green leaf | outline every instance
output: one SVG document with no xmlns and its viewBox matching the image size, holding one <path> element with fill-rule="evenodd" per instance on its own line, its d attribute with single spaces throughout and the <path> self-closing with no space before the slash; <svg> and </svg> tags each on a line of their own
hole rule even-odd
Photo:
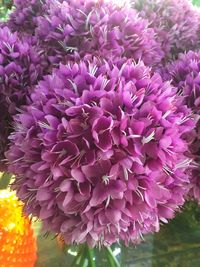
<svg viewBox="0 0 200 267">
<path fill-rule="evenodd" d="M 192 1 L 194 5 L 200 6 L 200 0 L 194 0 Z"/>
<path fill-rule="evenodd" d="M 13 6 L 13 1 L 11 0 L 0 0 L 0 21 L 5 21 L 7 20 L 9 15 L 12 11 L 13 9 L 12 4 Z"/>
<path fill-rule="evenodd" d="M 3 173 L 3 174 L 0 179 L 0 190 L 5 189 L 7 188 L 10 183 L 12 176 L 11 174 L 7 173 Z"/>
</svg>

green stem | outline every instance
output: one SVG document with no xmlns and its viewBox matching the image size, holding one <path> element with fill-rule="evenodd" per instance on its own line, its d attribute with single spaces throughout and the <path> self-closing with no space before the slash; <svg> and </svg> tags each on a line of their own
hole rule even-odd
<svg viewBox="0 0 200 267">
<path fill-rule="evenodd" d="M 120 267 L 120 265 L 117 259 L 114 255 L 110 247 L 106 247 L 107 252 L 107 256 L 110 263 L 110 265 L 112 261 L 112 263 L 111 267 Z"/>
<path fill-rule="evenodd" d="M 75 267 L 77 262 L 80 261 L 84 253 L 84 246 L 81 246 L 78 251 L 77 257 L 76 255 L 73 261 L 70 266 L 71 267 Z"/>
<path fill-rule="evenodd" d="M 83 248 L 83 249 L 80 260 L 79 266 L 82 267 L 87 267 L 88 266 L 87 251 L 87 246 L 86 244 Z"/>
<path fill-rule="evenodd" d="M 94 249 L 90 249 L 87 244 L 86 246 L 88 257 L 89 263 L 89 267 L 96 267 L 96 265 L 94 259 Z"/>
<path fill-rule="evenodd" d="M 116 267 L 115 264 L 114 260 L 112 258 L 109 253 L 106 253 L 107 258 L 109 263 L 109 267 Z"/>
</svg>

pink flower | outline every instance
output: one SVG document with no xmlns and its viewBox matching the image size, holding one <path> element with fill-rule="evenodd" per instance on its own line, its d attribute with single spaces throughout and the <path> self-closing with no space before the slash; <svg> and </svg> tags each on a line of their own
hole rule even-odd
<svg viewBox="0 0 200 267">
<path fill-rule="evenodd" d="M 200 53 L 198 52 L 189 51 L 188 53 L 179 55 L 179 59 L 173 63 L 169 64 L 164 68 L 164 72 L 167 79 L 171 79 L 174 86 L 178 87 L 178 93 L 183 96 L 182 101 L 179 105 L 186 105 L 191 108 L 193 112 L 197 122 L 196 126 L 193 131 L 186 135 L 186 138 L 189 144 L 190 144 L 188 153 L 193 160 L 192 169 L 190 169 L 191 175 L 189 197 L 196 199 L 200 204 L 200 175 L 199 171 L 200 163 L 200 123 L 199 119 L 200 113 L 200 60 Z"/>
<path fill-rule="evenodd" d="M 199 47 L 199 28 L 200 14 L 199 10 L 192 5 L 191 1 L 185 0 L 132 0 L 133 6 L 136 10 L 138 10 L 141 17 L 149 20 L 150 25 L 154 30 L 156 32 L 157 40 L 161 45 L 161 47 L 165 55 L 165 60 L 177 58 L 178 53 L 187 51 L 191 49 L 195 49 Z"/>
<path fill-rule="evenodd" d="M 34 85 L 41 79 L 44 74 L 46 70 L 45 63 L 43 67 L 43 59 L 36 46 L 32 44 L 33 39 L 29 38 L 19 38 L 18 32 L 12 33 L 8 27 L 0 27 L 0 164 L 5 170 L 5 161 L 4 152 L 6 151 L 8 143 L 8 136 L 12 129 L 12 115 L 16 113 L 16 108 L 20 108 L 20 106 L 28 102 L 28 97 Z M 3 169 L 0 167 L 1 171 Z"/>
<path fill-rule="evenodd" d="M 154 29 L 148 27 L 148 22 L 138 16 L 136 11 L 126 6 L 120 7 L 102 0 L 82 0 L 78 1 L 74 0 L 67 1 L 63 0 L 47 0 L 42 2 L 34 0 L 26 1 L 16 0 L 17 7 L 9 22 L 11 29 L 18 29 L 23 34 L 29 34 L 37 38 L 41 47 L 45 50 L 48 61 L 57 66 L 61 62 L 66 63 L 69 58 L 82 58 L 87 55 L 89 57 L 93 56 L 102 57 L 106 59 L 120 60 L 131 58 L 137 61 L 143 60 L 145 64 L 152 66 L 159 63 L 163 56 L 163 52 L 161 50 L 160 43 L 156 41 Z"/>
<path fill-rule="evenodd" d="M 44 80 L 40 82 L 31 96 L 32 104 L 26 107 L 23 112 L 15 117 L 16 130 L 10 137 L 11 145 L 9 150 L 6 154 L 9 162 L 9 170 L 17 176 L 14 187 L 17 191 L 19 197 L 25 204 L 26 213 L 36 215 L 43 221 L 46 229 L 57 233 L 61 233 L 68 244 L 88 242 L 92 246 L 99 244 L 109 245 L 119 240 L 124 240 L 126 244 L 139 241 L 141 235 L 159 230 L 159 221 L 167 222 L 184 202 L 184 197 L 188 190 L 188 178 L 185 171 L 190 161 L 184 154 L 188 148 L 187 144 L 182 135 L 190 131 L 194 124 L 190 117 L 190 110 L 185 106 L 177 107 L 178 99 L 175 95 L 174 88 L 168 83 L 164 83 L 158 74 L 151 75 L 149 70 L 142 63 L 138 64 L 128 61 L 122 65 L 115 65 L 106 61 L 102 62 L 96 59 L 92 62 L 84 61 L 63 65 L 50 76 L 46 76 Z"/>
</svg>

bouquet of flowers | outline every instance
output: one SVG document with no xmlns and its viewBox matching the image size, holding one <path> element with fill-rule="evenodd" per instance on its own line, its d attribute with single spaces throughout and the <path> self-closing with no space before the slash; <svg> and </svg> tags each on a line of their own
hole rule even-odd
<svg viewBox="0 0 200 267">
<path fill-rule="evenodd" d="M 120 266 L 109 247 L 116 242 L 124 242 L 126 246 L 139 243 L 146 234 L 160 231 L 161 224 L 166 223 L 176 215 L 187 200 L 194 199 L 200 203 L 200 62 L 200 10 L 187 0 L 136 0 L 120 2 L 101 0 L 14 0 L 14 9 L 7 21 L 0 23 L 0 170 L 16 176 L 11 186 L 24 204 L 24 213 L 41 219 L 45 230 L 59 236 L 66 245 L 80 245 L 80 250 L 74 264 L 78 263 L 83 266 L 83 258 L 81 253 L 86 252 L 89 266 L 95 266 L 92 247 L 106 247 L 110 266 Z"/>
</svg>

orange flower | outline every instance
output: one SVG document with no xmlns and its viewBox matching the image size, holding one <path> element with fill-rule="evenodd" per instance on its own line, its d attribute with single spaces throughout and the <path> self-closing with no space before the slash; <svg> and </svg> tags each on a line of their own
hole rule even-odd
<svg viewBox="0 0 200 267">
<path fill-rule="evenodd" d="M 4 191 L 0 191 L 0 267 L 32 267 L 35 265 L 37 258 L 36 239 L 33 232 L 30 219 L 24 216 L 22 210 L 22 204 L 17 198 L 14 193 L 7 190 L 2 190 Z"/>
</svg>

